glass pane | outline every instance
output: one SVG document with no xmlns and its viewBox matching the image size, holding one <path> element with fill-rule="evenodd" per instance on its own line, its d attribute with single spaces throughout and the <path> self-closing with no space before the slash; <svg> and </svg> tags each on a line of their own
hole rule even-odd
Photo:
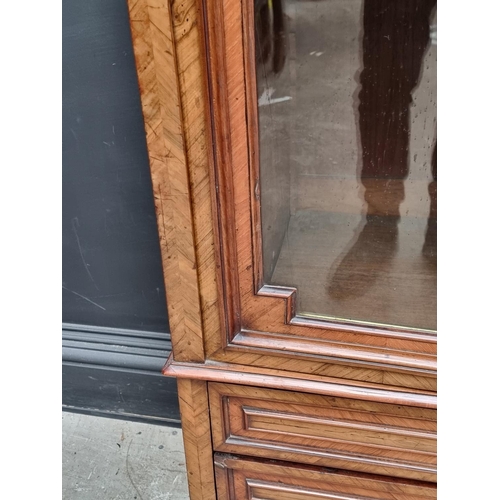
<svg viewBox="0 0 500 500">
<path fill-rule="evenodd" d="M 436 93 L 437 35 L 436 0 L 255 0 L 255 38 L 259 125 L 259 142 L 264 268 L 266 284 L 298 287 L 297 308 L 299 314 L 433 330 L 436 326 L 436 204 L 437 182 Z"/>
</svg>

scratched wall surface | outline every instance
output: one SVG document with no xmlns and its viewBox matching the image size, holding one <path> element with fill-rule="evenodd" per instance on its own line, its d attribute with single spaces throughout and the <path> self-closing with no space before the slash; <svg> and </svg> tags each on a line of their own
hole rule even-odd
<svg viewBox="0 0 500 500">
<path fill-rule="evenodd" d="M 129 27 L 126 0 L 63 0 L 63 113 L 62 117 L 63 169 L 63 261 L 63 322 L 154 331 L 169 331 L 160 255 L 144 130 Z"/>
</svg>

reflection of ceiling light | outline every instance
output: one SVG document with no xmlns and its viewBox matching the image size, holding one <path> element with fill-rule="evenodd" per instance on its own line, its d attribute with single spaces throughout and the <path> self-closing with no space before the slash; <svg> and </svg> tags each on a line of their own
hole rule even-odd
<svg viewBox="0 0 500 500">
<path fill-rule="evenodd" d="M 430 26 L 430 38 L 431 42 L 433 45 L 437 45 L 437 24 L 436 26 L 435 24 Z"/>
</svg>

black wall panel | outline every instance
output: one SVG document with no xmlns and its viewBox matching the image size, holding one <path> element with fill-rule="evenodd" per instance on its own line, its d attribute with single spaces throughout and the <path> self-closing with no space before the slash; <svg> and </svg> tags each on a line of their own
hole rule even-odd
<svg viewBox="0 0 500 500">
<path fill-rule="evenodd" d="M 62 192 L 63 213 L 62 306 L 63 334 L 63 409 L 170 425 L 179 421 L 176 382 L 161 375 L 161 369 L 171 349 L 160 253 L 140 99 L 133 54 L 126 0 L 63 0 Z"/>
<path fill-rule="evenodd" d="M 130 33 L 126 0 L 63 0 L 63 114 L 62 118 L 63 168 L 63 322 L 86 324 L 127 329 L 168 332 L 168 324 L 160 254 L 143 122 Z"/>
</svg>

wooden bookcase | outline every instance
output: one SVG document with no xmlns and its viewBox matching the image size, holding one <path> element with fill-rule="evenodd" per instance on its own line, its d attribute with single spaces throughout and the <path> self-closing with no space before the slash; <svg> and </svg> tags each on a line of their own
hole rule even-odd
<svg viewBox="0 0 500 500">
<path fill-rule="evenodd" d="M 313 498 L 419 499 L 436 497 L 436 333 L 429 330 L 334 319 L 297 312 L 297 291 L 294 287 L 268 285 L 265 276 L 260 183 L 257 78 L 253 56 L 255 48 L 253 2 L 242 0 L 129 0 L 129 12 L 149 155 L 167 295 L 173 350 L 163 374 L 177 378 L 191 500 L 233 499 L 302 500 Z"/>
</svg>

